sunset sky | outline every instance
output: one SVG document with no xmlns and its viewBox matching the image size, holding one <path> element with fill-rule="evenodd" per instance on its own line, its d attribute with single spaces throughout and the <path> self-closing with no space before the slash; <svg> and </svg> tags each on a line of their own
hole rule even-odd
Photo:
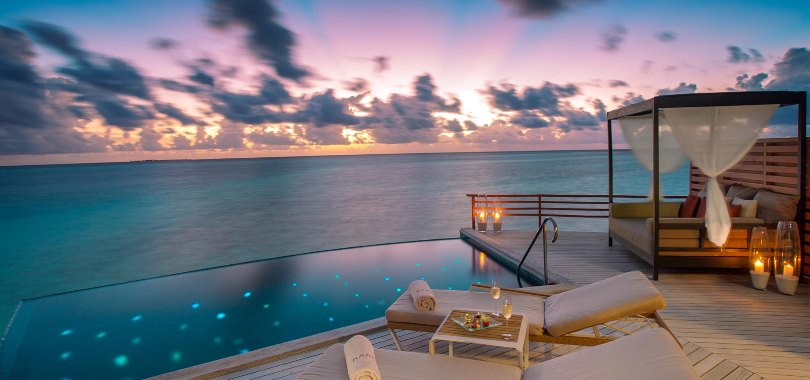
<svg viewBox="0 0 810 380">
<path fill-rule="evenodd" d="M 0 3 L 0 159 L 1 165 L 155 159 L 458 151 L 600 149 L 606 146 L 604 111 L 659 94 L 749 90 L 810 90 L 810 7 L 806 1 L 689 1 L 661 2 L 574 0 L 386 1 L 242 0 L 231 1 L 7 0 Z"/>
</svg>

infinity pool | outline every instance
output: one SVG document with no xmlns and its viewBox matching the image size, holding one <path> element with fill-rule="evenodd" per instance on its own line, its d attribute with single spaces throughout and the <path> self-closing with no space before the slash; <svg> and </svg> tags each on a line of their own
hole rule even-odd
<svg viewBox="0 0 810 380">
<path fill-rule="evenodd" d="M 506 286 L 517 286 L 514 273 L 459 239 L 382 245 L 329 251 L 248 263 L 26 300 L 20 304 L 0 348 L 0 379 L 78 379 L 91 378 L 122 379 L 152 376 L 383 316 L 386 309 L 414 279 L 421 278 L 438 289 L 468 289 L 471 283 L 489 283 L 493 278 Z"/>
</svg>

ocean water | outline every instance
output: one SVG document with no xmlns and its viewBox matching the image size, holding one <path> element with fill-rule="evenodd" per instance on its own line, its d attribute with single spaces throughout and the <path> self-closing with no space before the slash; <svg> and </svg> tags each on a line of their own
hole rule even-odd
<svg viewBox="0 0 810 380">
<path fill-rule="evenodd" d="M 0 326 L 6 325 L 20 299 L 241 262 L 335 248 L 411 240 L 457 237 L 459 228 L 469 225 L 469 201 L 465 193 L 607 193 L 607 151 L 553 151 L 309 157 L 42 166 L 0 168 Z M 615 154 L 616 193 L 646 195 L 651 177 L 626 150 Z M 688 183 L 687 165 L 663 179 L 666 194 L 685 194 Z M 561 230 L 606 231 L 606 220 L 559 219 Z M 506 218 L 504 229 L 534 229 L 535 218 Z"/>
</svg>

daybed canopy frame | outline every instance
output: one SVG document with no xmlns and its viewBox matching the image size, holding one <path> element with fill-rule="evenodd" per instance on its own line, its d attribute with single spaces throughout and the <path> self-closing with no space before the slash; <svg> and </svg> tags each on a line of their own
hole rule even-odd
<svg viewBox="0 0 810 380">
<path fill-rule="evenodd" d="M 806 169 L 807 161 L 806 143 L 807 133 L 807 96 L 807 92 L 771 91 L 761 92 L 736 92 L 666 95 L 659 96 L 607 112 L 609 180 L 609 203 L 613 203 L 613 184 L 614 180 L 613 159 L 613 140 L 612 121 L 629 116 L 652 115 L 653 123 L 653 172 L 653 186 L 652 191 L 653 199 L 659 199 L 661 194 L 660 183 L 660 165 L 659 138 L 660 134 L 659 117 L 659 110 L 671 108 L 734 106 L 776 104 L 781 107 L 797 105 L 798 111 L 797 131 L 798 143 L 798 177 L 799 197 L 797 217 L 802 245 L 802 253 L 801 278 L 808 280 L 808 265 L 810 261 L 806 255 L 805 244 L 808 244 L 806 231 L 807 223 L 806 219 L 807 173 Z M 654 202 L 653 252 L 653 279 L 657 281 L 659 272 L 659 262 L 660 206 L 659 202 Z"/>
</svg>

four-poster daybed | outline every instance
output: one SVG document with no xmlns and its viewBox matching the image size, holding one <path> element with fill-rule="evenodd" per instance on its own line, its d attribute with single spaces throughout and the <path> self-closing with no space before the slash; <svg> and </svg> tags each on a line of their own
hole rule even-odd
<svg viewBox="0 0 810 380">
<path fill-rule="evenodd" d="M 659 201 L 648 203 L 650 221 L 643 229 L 649 229 L 650 245 L 648 260 L 653 267 L 653 278 L 657 279 L 660 267 L 721 267 L 744 268 L 746 263 L 738 252 L 747 248 L 736 246 L 737 255 L 723 255 L 734 250 L 722 247 L 729 235 L 744 242 L 748 235 L 740 236 L 740 231 L 744 232 L 760 222 L 754 221 L 732 221 L 729 217 L 718 182 L 722 182 L 723 172 L 734 170 L 740 160 L 751 154 L 748 148 L 757 147 L 758 128 L 746 128 L 745 123 L 766 124 L 776 107 L 797 106 L 797 142 L 795 146 L 794 166 L 791 172 L 794 194 L 798 201 L 796 217 L 806 253 L 806 185 L 807 181 L 806 128 L 807 97 L 806 92 L 777 91 L 773 92 L 739 92 L 669 95 L 659 96 L 612 111 L 607 113 L 609 156 L 609 204 L 614 205 L 613 122 L 647 116 L 650 120 L 651 151 L 636 149 L 633 154 L 652 171 L 651 199 L 660 199 L 662 194 L 660 181 L 662 144 L 666 153 L 672 140 L 670 135 L 665 135 L 662 142 L 662 129 L 676 137 L 683 150 L 692 162 L 690 178 L 690 193 L 705 186 L 707 195 L 715 203 L 709 202 L 705 225 L 693 222 L 689 227 L 698 231 L 697 246 L 689 248 L 662 247 L 662 230 L 684 231 L 684 225 L 667 225 L 661 222 L 662 214 L 671 217 L 673 206 Z M 784 184 L 770 186 L 766 178 L 759 179 L 749 171 L 745 179 L 759 188 L 784 193 Z M 803 258 L 802 272 L 805 279 L 810 271 L 809 261 L 806 254 Z M 694 166 L 699 166 L 709 179 L 701 182 Z M 738 145 L 729 145 L 723 140 L 740 138 Z M 619 231 L 610 231 L 610 245 L 613 238 L 623 234 Z M 702 128 L 689 129 L 691 123 L 704 123 Z M 737 112 L 746 114 L 744 118 L 734 117 Z M 763 169 L 760 176 L 768 176 L 768 171 Z M 738 132 L 729 127 L 737 126 L 741 126 Z M 659 114 L 663 111 L 666 115 L 666 121 Z M 664 165 L 668 171 L 671 165 Z M 666 122 L 672 125 L 662 126 Z"/>
</svg>

